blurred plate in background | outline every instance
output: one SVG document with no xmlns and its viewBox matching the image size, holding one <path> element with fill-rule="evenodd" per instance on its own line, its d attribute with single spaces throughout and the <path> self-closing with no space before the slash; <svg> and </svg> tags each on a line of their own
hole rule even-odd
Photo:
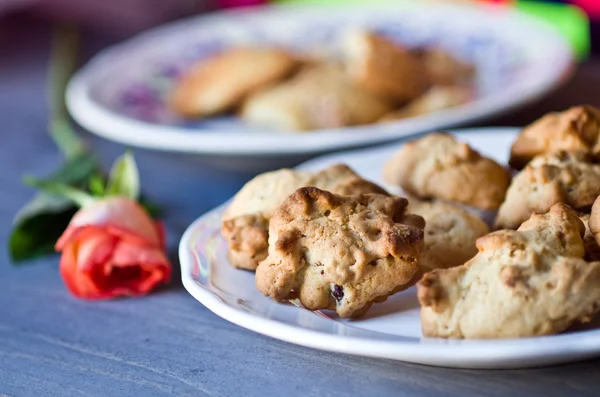
<svg viewBox="0 0 600 397">
<path fill-rule="evenodd" d="M 230 11 L 186 19 L 144 33 L 100 53 L 74 76 L 68 87 L 67 104 L 74 119 L 90 131 L 106 138 L 130 145 L 160 150 L 194 153 L 221 160 L 229 158 L 238 166 L 252 162 L 255 167 L 274 167 L 288 159 L 352 147 L 364 146 L 393 140 L 417 133 L 466 124 L 512 109 L 539 98 L 565 80 L 573 68 L 572 53 L 564 39 L 549 26 L 509 8 L 486 6 L 399 1 L 390 4 L 317 7 L 313 6 L 289 5 Z M 185 122 L 172 114 L 166 105 L 166 98 L 181 72 L 194 62 L 226 48 L 247 44 L 277 44 L 296 50 L 317 50 L 334 46 L 333 41 L 345 27 L 357 26 L 383 32 L 409 47 L 438 46 L 473 63 L 477 70 L 476 99 L 467 104 L 425 115 L 394 122 L 294 134 L 261 130 L 243 123 L 233 116 Z"/>
</svg>

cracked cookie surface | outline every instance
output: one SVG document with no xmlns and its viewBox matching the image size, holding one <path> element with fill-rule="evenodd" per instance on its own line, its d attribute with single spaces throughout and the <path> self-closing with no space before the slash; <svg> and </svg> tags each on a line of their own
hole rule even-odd
<svg viewBox="0 0 600 397">
<path fill-rule="evenodd" d="M 556 203 L 565 203 L 577 210 L 588 211 L 600 193 L 600 165 L 590 163 L 587 155 L 583 153 L 561 151 L 536 157 L 518 174 L 514 177 L 506 195 L 506 199 L 499 209 L 495 223 L 495 228 L 515 229 L 534 212 L 546 212 Z"/>
<path fill-rule="evenodd" d="M 236 195 L 224 215 L 221 232 L 228 244 L 228 258 L 231 264 L 239 268 L 254 270 L 260 261 L 266 257 L 268 245 L 268 229 L 269 221 L 278 206 L 291 194 L 297 189 L 304 186 L 313 186 L 339 194 L 346 195 L 366 193 L 375 193 L 386 194 L 385 190 L 374 184 L 363 179 L 348 167 L 339 163 L 316 173 L 286 169 L 261 174 L 247 183 Z"/>
<path fill-rule="evenodd" d="M 482 209 L 491 210 L 497 209 L 503 200 L 510 181 L 510 177 L 507 171 L 500 165 L 494 161 L 481 155 L 466 144 L 458 141 L 455 137 L 447 133 L 432 133 L 422 138 L 406 143 L 385 166 L 383 176 L 388 183 L 400 186 L 408 193 L 422 199 L 434 198 L 457 202 Z"/>
<path fill-rule="evenodd" d="M 522 169 L 530 160 L 539 155 L 563 150 L 568 151 L 580 151 L 591 155 L 597 158 L 600 154 L 600 110 L 588 105 L 573 107 L 565 111 L 549 113 L 524 128 L 512 146 L 509 164 L 516 169 Z"/>
<path fill-rule="evenodd" d="M 475 243 L 478 238 L 490 232 L 489 228 L 485 222 L 456 205 L 437 201 L 427 202 L 409 198 L 408 212 L 423 216 L 426 223 L 424 231 L 424 246 L 421 252 L 420 261 L 421 268 L 424 273 L 437 268 L 449 268 L 460 265 L 477 254 Z"/>
<path fill-rule="evenodd" d="M 364 314 L 373 303 L 385 301 L 389 295 L 413 285 L 419 277 L 419 253 L 422 246 L 424 221 L 420 216 L 406 214 L 407 200 L 401 197 L 376 194 L 349 196 L 340 196 L 312 187 L 300 188 L 280 206 L 270 222 L 268 257 L 259 264 L 256 273 L 256 284 L 259 291 L 277 301 L 298 298 L 303 306 L 311 310 L 326 309 L 334 310 L 342 317 L 355 317 Z"/>
<path fill-rule="evenodd" d="M 516 230 L 501 230 L 477 239 L 478 254 L 462 266 L 444 270 L 435 270 L 426 274 L 417 285 L 419 300 L 422 306 L 421 320 L 423 335 L 431 337 L 458 338 L 510 338 L 546 335 L 562 332 L 577 321 L 588 322 L 600 306 L 600 262 L 587 262 L 583 259 L 586 255 L 582 237 L 586 229 L 575 212 L 565 204 L 554 204 L 547 214 L 534 214 Z"/>
</svg>

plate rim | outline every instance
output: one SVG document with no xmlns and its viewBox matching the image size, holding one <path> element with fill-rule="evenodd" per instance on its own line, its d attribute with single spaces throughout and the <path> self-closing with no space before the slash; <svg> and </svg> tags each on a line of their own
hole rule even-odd
<svg viewBox="0 0 600 397">
<path fill-rule="evenodd" d="M 224 209 L 230 200 L 203 214 L 188 226 L 180 241 L 178 249 L 182 281 L 185 288 L 194 298 L 216 315 L 232 323 L 257 333 L 290 343 L 325 351 L 393 360 L 444 367 L 482 369 L 530 368 L 570 362 L 591 358 L 600 355 L 600 329 L 580 331 L 575 334 L 563 334 L 539 337 L 485 340 L 468 340 L 467 343 L 437 338 L 424 338 L 428 340 L 441 342 L 428 344 L 373 339 L 332 334 L 292 325 L 237 309 L 230 305 L 198 283 L 193 276 L 193 267 L 194 259 L 190 247 L 192 236 L 204 219 Z M 516 127 L 481 127 L 465 129 L 452 130 L 448 131 L 459 136 L 464 134 L 483 133 L 490 130 L 500 133 L 510 131 L 515 132 Z M 349 151 L 356 153 L 382 149 L 382 145 L 376 147 Z M 493 354 L 486 356 L 482 355 L 482 349 L 493 350 Z M 303 167 L 314 160 L 298 165 L 298 169 Z M 340 156 L 339 153 L 320 157 Z M 405 142 L 395 143 L 399 147 Z"/>
<path fill-rule="evenodd" d="M 514 87 L 498 95 L 477 100 L 463 105 L 400 121 L 334 129 L 325 129 L 303 134 L 295 134 L 280 132 L 268 132 L 256 134 L 221 130 L 205 131 L 199 134 L 182 127 L 157 124 L 121 115 L 103 106 L 92 98 L 90 90 L 93 84 L 112 59 L 121 59 L 126 49 L 136 47 L 143 43 L 179 29 L 184 30 L 196 23 L 213 19 L 219 20 L 228 15 L 235 15 L 245 11 L 236 10 L 224 11 L 192 17 L 162 25 L 140 33 L 127 40 L 108 47 L 97 54 L 71 78 L 67 86 L 66 99 L 67 107 L 74 120 L 89 131 L 104 138 L 129 145 L 172 152 L 182 152 L 209 155 L 246 156 L 266 156 L 279 157 L 292 154 L 311 154 L 360 146 L 380 144 L 438 128 L 441 119 L 446 128 L 457 126 L 509 111 L 535 101 L 557 88 L 568 80 L 575 70 L 574 54 L 564 38 L 545 23 L 518 11 L 497 6 L 502 8 L 504 13 L 515 17 L 512 23 L 543 32 L 549 41 L 554 41 L 557 58 L 562 60 L 562 64 L 556 65 L 556 71 L 545 80 L 537 80 L 532 83 Z M 279 12 L 288 12 L 295 9 L 312 9 L 312 5 L 281 4 L 266 7 L 256 13 Z M 478 13 L 490 6 L 450 4 L 442 6 L 453 9 L 463 9 Z M 378 10 L 385 5 L 380 4 L 352 6 Z M 425 10 L 432 8 L 426 4 L 411 5 L 411 9 L 418 8 Z M 316 134 L 320 135 L 319 139 L 306 139 Z M 323 8 L 336 8 L 335 4 Z M 229 139 L 223 139 L 222 135 L 226 135 Z"/>
</svg>

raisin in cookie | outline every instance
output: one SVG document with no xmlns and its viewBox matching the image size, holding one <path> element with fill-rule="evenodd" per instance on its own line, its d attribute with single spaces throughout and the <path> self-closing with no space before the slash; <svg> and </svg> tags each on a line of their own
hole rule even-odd
<svg viewBox="0 0 600 397">
<path fill-rule="evenodd" d="M 425 92 L 430 86 L 424 63 L 412 53 L 384 36 L 361 30 L 351 30 L 345 36 L 342 50 L 346 59 L 346 70 L 349 77 L 355 84 L 370 93 L 399 104 L 405 103 L 416 98 Z"/>
<path fill-rule="evenodd" d="M 451 135 L 446 133 L 433 133 L 422 138 L 406 143 L 392 159 L 385 165 L 383 177 L 390 184 L 398 185 L 408 193 L 422 199 L 435 198 L 452 201 L 487 210 L 494 210 L 498 208 L 503 200 L 510 181 L 509 174 L 502 166 L 490 159 L 482 156 L 466 144 L 458 141 Z"/>
<path fill-rule="evenodd" d="M 249 270 L 254 270 L 260 261 L 267 257 L 268 239 L 268 229 L 269 221 L 278 206 L 291 194 L 297 189 L 304 186 L 314 186 L 343 195 L 366 193 L 374 193 L 387 194 L 382 188 L 361 178 L 348 167 L 344 165 L 338 164 L 316 173 L 284 169 L 259 175 L 247 183 L 236 195 L 223 216 L 222 233 L 228 244 L 228 259 L 233 266 Z"/>
<path fill-rule="evenodd" d="M 419 253 L 422 245 L 424 220 L 419 216 L 406 214 L 407 199 L 399 197 L 375 194 L 352 196 L 340 196 L 312 187 L 306 187 L 298 190 L 284 201 L 271 220 L 269 230 L 269 254 L 256 270 L 256 284 L 259 291 L 277 301 L 298 298 L 303 306 L 311 310 L 326 309 L 335 310 L 342 317 L 355 317 L 364 314 L 373 303 L 385 301 L 388 296 L 412 285 L 419 277 Z"/>
<path fill-rule="evenodd" d="M 419 300 L 422 306 L 421 320 L 423 335 L 430 337 L 459 338 L 511 338 L 547 335 L 564 331 L 577 321 L 588 322 L 600 307 L 600 262 L 586 262 L 584 244 L 582 238 L 585 228 L 575 212 L 565 204 L 554 204 L 547 214 L 534 214 L 515 231 L 503 230 L 489 234 L 477 240 L 478 254 L 463 266 L 427 273 L 417 285 Z"/>
<path fill-rule="evenodd" d="M 570 151 L 581 151 L 596 157 L 600 156 L 600 111 L 592 106 L 585 105 L 573 107 L 563 112 L 549 113 L 524 128 L 512 146 L 509 164 L 516 169 L 521 169 L 535 156 L 561 150 Z"/>
<path fill-rule="evenodd" d="M 207 60 L 201 60 L 190 68 L 183 76 L 173 92 L 172 101 L 172 107 L 179 114 L 189 117 L 203 117 L 229 110 L 241 103 L 243 99 L 251 93 L 261 88 L 274 83 L 292 73 L 299 63 L 291 54 L 279 49 L 251 48 L 239 48 L 223 52 Z"/>
<path fill-rule="evenodd" d="M 427 202 L 414 199 L 409 199 L 408 211 L 423 217 L 426 223 L 424 231 L 424 247 L 421 252 L 420 261 L 421 268 L 424 273 L 437 268 L 449 268 L 463 264 L 478 253 L 474 242 L 480 237 L 490 232 L 486 223 L 458 206 L 437 201 Z"/>
<path fill-rule="evenodd" d="M 587 155 L 583 153 L 573 152 L 557 152 L 536 157 L 520 172 L 514 178 L 509 188 L 504 202 L 498 212 L 495 223 L 496 228 L 515 229 L 534 212 L 546 212 L 555 203 L 565 203 L 578 210 L 588 210 L 600 193 L 600 165 L 589 163 Z"/>
</svg>

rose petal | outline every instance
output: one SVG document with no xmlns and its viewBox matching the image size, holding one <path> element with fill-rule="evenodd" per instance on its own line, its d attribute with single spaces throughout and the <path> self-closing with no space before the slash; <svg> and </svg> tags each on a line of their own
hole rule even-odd
<svg viewBox="0 0 600 397">
<path fill-rule="evenodd" d="M 102 280 L 96 280 L 97 284 L 102 282 L 104 293 L 111 296 L 120 296 L 124 295 L 135 296 L 145 295 L 149 292 L 157 285 L 170 279 L 171 269 L 169 262 L 164 253 L 160 249 L 149 247 L 141 247 L 126 241 L 119 241 L 114 248 L 110 262 L 105 266 L 109 267 L 108 271 L 101 275 L 95 275 Z"/>
<path fill-rule="evenodd" d="M 153 222 L 145 211 L 140 207 L 138 203 L 125 197 L 116 196 L 100 200 L 88 207 L 85 207 L 79 210 L 72 219 L 67 229 L 56 244 L 56 249 L 60 250 L 71 240 L 81 227 L 88 226 L 107 226 L 109 225 L 117 230 L 121 230 L 130 234 L 135 235 L 148 242 L 153 244 L 160 245 L 160 236 Z"/>
</svg>

